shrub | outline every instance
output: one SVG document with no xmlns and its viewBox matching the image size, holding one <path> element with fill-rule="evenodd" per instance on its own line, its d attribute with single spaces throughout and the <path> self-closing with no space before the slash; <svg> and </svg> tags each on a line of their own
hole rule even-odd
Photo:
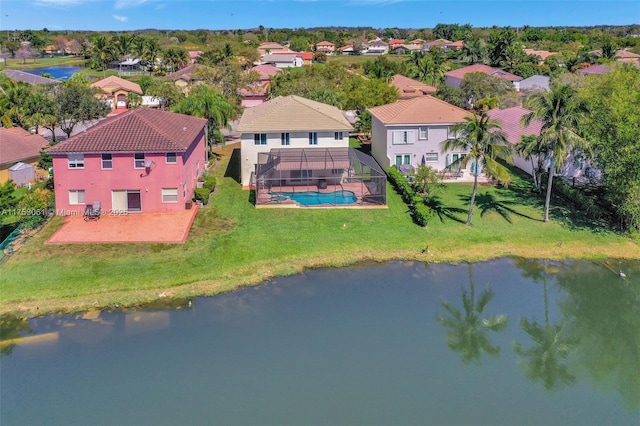
<svg viewBox="0 0 640 426">
<path fill-rule="evenodd" d="M 209 177 L 204 181 L 203 188 L 205 188 L 212 192 L 215 190 L 216 184 L 216 178 L 212 176 L 213 177 Z"/>
<path fill-rule="evenodd" d="M 204 188 L 196 188 L 194 191 L 194 200 L 197 201 L 201 201 L 205 206 L 208 202 L 211 191 L 207 188 L 202 187 Z"/>
<path fill-rule="evenodd" d="M 402 173 L 394 167 L 391 167 L 387 170 L 388 174 L 389 180 L 396 190 L 399 193 L 411 212 L 411 215 L 415 223 L 421 226 L 425 226 L 428 224 L 428 220 L 432 213 L 431 209 L 423 203 L 423 199 L 416 194 L 414 187 Z"/>
</svg>

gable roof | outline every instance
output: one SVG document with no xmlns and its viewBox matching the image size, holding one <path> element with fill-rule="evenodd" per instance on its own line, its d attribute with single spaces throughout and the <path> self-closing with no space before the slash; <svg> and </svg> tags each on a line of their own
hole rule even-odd
<svg viewBox="0 0 640 426">
<path fill-rule="evenodd" d="M 511 107 L 513 108 L 500 109 L 496 108 L 488 111 L 486 115 L 499 122 L 508 140 L 512 144 L 517 144 L 523 135 L 540 135 L 543 124 L 541 120 L 534 118 L 527 127 L 523 127 L 520 120 L 523 116 L 532 112 L 527 109 L 519 107 Z"/>
<path fill-rule="evenodd" d="M 343 115 L 341 111 L 336 107 L 294 95 L 284 97 L 280 96 L 261 104 L 245 110 L 238 125 L 238 130 L 244 133 L 257 133 L 291 131 L 344 131 L 352 130 L 352 127 Z"/>
<path fill-rule="evenodd" d="M 12 128 L 0 128 L 0 164 L 11 164 L 39 156 L 41 149 L 45 148 L 49 143 L 42 135 L 32 134 L 28 131 L 20 127 L 14 127 Z"/>
<path fill-rule="evenodd" d="M 284 52 L 279 54 L 271 53 L 273 54 L 266 54 L 262 56 L 262 61 L 266 63 L 293 63 L 297 55 L 295 52 Z"/>
<path fill-rule="evenodd" d="M 511 81 L 521 81 L 522 77 L 509 73 L 500 69 L 491 67 L 483 64 L 474 64 L 469 66 L 447 72 L 443 75 L 450 77 L 458 78 L 462 79 L 468 73 L 476 72 L 480 72 L 499 78 Z"/>
<path fill-rule="evenodd" d="M 260 43 L 259 48 L 264 49 L 284 49 L 285 47 L 279 43 L 275 42 L 271 42 L 267 41 L 268 42 L 264 42 Z"/>
<path fill-rule="evenodd" d="M 550 56 L 557 54 L 557 52 L 553 52 L 542 50 L 531 49 L 525 48 L 524 51 L 527 55 L 531 55 L 538 56 L 541 60 L 545 60 Z"/>
<path fill-rule="evenodd" d="M 41 84 L 46 85 L 56 85 L 62 83 L 58 80 L 52 79 L 29 73 L 22 71 L 10 69 L 3 70 L 7 77 L 18 82 L 22 82 L 27 83 L 33 85 Z"/>
<path fill-rule="evenodd" d="M 46 150 L 50 153 L 125 152 L 175 152 L 186 151 L 196 139 L 207 123 L 206 119 L 154 109 L 140 107 L 106 119 L 82 133 L 76 135 Z"/>
<path fill-rule="evenodd" d="M 106 93 L 110 94 L 119 89 L 122 89 L 127 91 L 136 93 L 142 95 L 142 90 L 138 84 L 121 78 L 116 76 L 110 76 L 91 84 L 91 87 L 96 87 L 102 89 Z"/>
<path fill-rule="evenodd" d="M 534 75 L 520 81 L 520 89 L 523 90 L 537 88 L 542 89 L 549 90 L 550 86 L 550 77 L 541 75 Z"/>
<path fill-rule="evenodd" d="M 369 109 L 370 113 L 384 124 L 443 124 L 464 122 L 465 117 L 470 117 L 471 113 L 434 97 L 428 95 L 405 100 L 401 100 L 393 103 L 372 108 Z"/>
<path fill-rule="evenodd" d="M 630 58 L 635 59 L 640 58 L 640 55 L 623 49 L 615 51 L 615 57 L 618 58 Z"/>
<path fill-rule="evenodd" d="M 192 75 L 193 72 L 199 69 L 208 69 L 209 67 L 199 64 L 192 64 L 184 68 L 175 72 L 169 74 L 164 77 L 164 80 L 170 81 L 174 81 L 179 80 L 189 81 L 193 80 Z"/>
<path fill-rule="evenodd" d="M 437 90 L 437 88 L 399 74 L 393 76 L 390 84 L 398 89 L 401 98 L 408 98 L 418 96 L 423 96 L 430 93 L 435 93 Z"/>
<path fill-rule="evenodd" d="M 327 41 L 322 41 L 318 43 L 317 42 L 316 46 L 335 46 L 335 44 L 331 42 Z"/>
<path fill-rule="evenodd" d="M 608 65 L 604 64 L 600 64 L 598 65 L 594 65 L 584 68 L 576 70 L 576 74 L 582 75 L 591 74 L 604 74 L 610 71 L 611 67 Z"/>
</svg>

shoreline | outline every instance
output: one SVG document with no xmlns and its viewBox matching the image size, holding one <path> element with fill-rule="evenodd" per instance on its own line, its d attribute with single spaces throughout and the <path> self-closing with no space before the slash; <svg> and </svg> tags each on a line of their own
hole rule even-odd
<svg viewBox="0 0 640 426">
<path fill-rule="evenodd" d="M 394 261 L 403 262 L 418 262 L 440 264 L 476 263 L 500 259 L 509 259 L 516 258 L 595 262 L 606 259 L 620 261 L 640 261 L 640 252 L 636 256 L 624 257 L 609 257 L 606 252 L 588 253 L 582 256 L 568 256 L 550 252 L 545 256 L 524 256 L 517 250 L 511 253 L 458 256 L 436 256 L 428 251 L 424 253 L 384 254 L 343 257 L 339 259 L 326 259 L 321 262 L 304 262 L 293 267 L 286 261 L 256 269 L 247 267 L 254 273 L 244 276 L 224 278 L 217 280 L 198 281 L 146 290 L 101 292 L 72 298 L 54 298 L 4 303 L 0 309 L 0 315 L 13 315 L 30 318 L 52 315 L 68 315 L 97 310 L 130 310 L 141 309 L 160 301 L 173 301 L 219 295 L 262 284 L 275 279 L 300 274 L 307 270 L 334 268 L 354 267 L 381 264 Z"/>
</svg>

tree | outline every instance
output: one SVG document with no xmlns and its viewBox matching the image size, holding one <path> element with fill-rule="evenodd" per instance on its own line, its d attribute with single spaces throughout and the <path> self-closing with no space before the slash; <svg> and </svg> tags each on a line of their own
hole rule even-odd
<svg viewBox="0 0 640 426">
<path fill-rule="evenodd" d="M 155 80 L 147 89 L 146 94 L 158 98 L 160 103 L 160 108 L 163 110 L 169 109 L 174 105 L 182 100 L 184 96 L 180 89 L 176 85 L 171 82 L 167 82 L 159 80 Z"/>
<path fill-rule="evenodd" d="M 190 93 L 188 97 L 184 98 L 172 108 L 176 112 L 199 117 L 206 118 L 208 122 L 208 141 L 215 140 L 223 144 L 224 140 L 224 136 L 220 130 L 221 128 L 229 126 L 229 122 L 237 117 L 237 112 L 236 107 L 220 94 L 216 92 L 204 85 L 200 85 L 195 87 Z"/>
<path fill-rule="evenodd" d="M 513 84 L 507 80 L 502 79 L 480 72 L 472 72 L 465 75 L 460 85 L 465 101 L 474 106 L 480 99 L 496 97 L 501 100 L 508 97 L 511 94 L 516 94 Z"/>
<path fill-rule="evenodd" d="M 499 355 L 500 348 L 492 345 L 487 332 L 499 332 L 506 329 L 508 321 L 506 315 L 495 315 L 484 318 L 482 316 L 487 306 L 494 297 L 493 291 L 489 288 L 482 291 L 477 301 L 473 276 L 473 265 L 468 263 L 470 291 L 462 289 L 462 312 L 446 301 L 440 302 L 449 315 L 447 316 L 441 314 L 437 317 L 439 322 L 446 330 L 447 345 L 452 350 L 461 353 L 463 363 L 468 364 L 473 361 L 479 365 L 481 361 L 481 356 L 483 352 L 493 356 Z"/>
<path fill-rule="evenodd" d="M 537 191 L 540 191 L 541 183 L 538 178 L 538 174 L 542 169 L 544 160 L 547 154 L 546 146 L 541 141 L 541 139 L 534 135 L 524 135 L 514 147 L 515 151 L 525 159 L 531 161 L 532 171 L 532 176 L 535 187 Z"/>
<path fill-rule="evenodd" d="M 554 174 L 561 169 L 569 153 L 575 150 L 586 148 L 586 141 L 577 132 L 579 125 L 585 120 L 588 110 L 586 103 L 578 98 L 576 90 L 570 86 L 562 85 L 554 85 L 550 91 L 534 93 L 529 100 L 529 106 L 534 111 L 522 117 L 522 124 L 527 127 L 534 117 L 539 119 L 544 123 L 541 130 L 540 141 L 544 145 L 549 161 L 549 173 L 545 203 L 544 222 L 549 222 L 549 211 Z"/>
<path fill-rule="evenodd" d="M 488 53 L 486 47 L 480 38 L 476 37 L 472 39 L 465 42 L 462 49 L 462 53 L 465 60 L 468 64 L 472 64 L 479 63 L 486 64 L 488 61 Z"/>
<path fill-rule="evenodd" d="M 433 189 L 441 185 L 442 181 L 442 177 L 440 173 L 432 167 L 422 164 L 420 164 L 412 173 L 413 179 L 416 184 L 416 188 L 419 193 L 426 196 L 430 195 Z"/>
<path fill-rule="evenodd" d="M 294 37 L 290 40 L 289 47 L 290 49 L 294 51 L 305 51 L 309 50 L 311 44 L 307 38 L 303 37 Z"/>
<path fill-rule="evenodd" d="M 326 63 L 327 59 L 327 57 L 326 53 L 322 52 L 314 52 L 313 55 L 312 60 L 313 58 L 313 62 L 322 63 Z"/>
<path fill-rule="evenodd" d="M 170 47 L 164 52 L 163 59 L 164 64 L 168 65 L 174 71 L 175 71 L 185 66 L 189 61 L 189 57 L 188 53 L 184 48 L 178 47 Z"/>
<path fill-rule="evenodd" d="M 489 49 L 489 58 L 492 66 L 501 66 L 508 58 L 508 51 L 513 46 L 516 41 L 516 35 L 514 29 L 507 27 L 493 30 L 488 39 Z"/>
<path fill-rule="evenodd" d="M 584 89 L 580 90 L 580 94 L 589 104 L 591 113 L 583 127 L 591 142 L 596 163 L 603 173 L 607 199 L 616 212 L 622 228 L 628 230 L 640 230 L 640 128 L 638 124 L 640 120 L 640 69 L 633 66 L 619 66 L 597 79 L 586 80 Z"/>
<path fill-rule="evenodd" d="M 478 177 L 481 172 L 481 168 L 484 167 L 487 175 L 493 177 L 507 185 L 510 181 L 509 171 L 495 160 L 499 158 L 506 160 L 510 160 L 511 148 L 499 123 L 483 113 L 482 115 L 475 114 L 471 117 L 466 117 L 464 123 L 453 126 L 453 130 L 458 137 L 444 141 L 443 146 L 444 151 L 458 150 L 467 153 L 458 160 L 459 165 L 464 167 L 471 162 L 474 179 L 474 183 L 466 225 L 471 226 L 473 209 L 478 185 Z"/>
<path fill-rule="evenodd" d="M 58 124 L 63 132 L 69 137 L 77 124 L 84 122 L 89 122 L 94 121 L 106 116 L 110 111 L 109 105 L 96 98 L 96 94 L 93 90 L 86 86 L 69 82 L 60 85 L 54 97 L 55 109 L 55 114 L 57 118 Z"/>
</svg>

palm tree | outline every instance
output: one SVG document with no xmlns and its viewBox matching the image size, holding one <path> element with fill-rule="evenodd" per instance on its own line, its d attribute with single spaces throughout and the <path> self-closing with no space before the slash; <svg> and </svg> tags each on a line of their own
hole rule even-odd
<svg viewBox="0 0 640 426">
<path fill-rule="evenodd" d="M 92 57 L 95 63 L 99 65 L 100 68 L 103 72 L 103 77 L 107 78 L 106 77 L 106 71 L 108 64 L 111 59 L 113 55 L 113 51 L 112 46 L 104 35 L 96 35 L 93 41 L 92 53 Z"/>
<path fill-rule="evenodd" d="M 439 323 L 446 329 L 447 346 L 452 350 L 461 353 L 463 364 L 469 364 L 472 360 L 479 364 L 482 351 L 492 356 L 497 356 L 501 349 L 492 345 L 486 333 L 491 332 L 499 332 L 505 330 L 507 326 L 507 315 L 495 315 L 482 318 L 484 311 L 494 295 L 492 289 L 487 289 L 481 292 L 476 302 L 475 286 L 472 269 L 473 265 L 469 263 L 468 267 L 469 275 L 470 291 L 463 290 L 462 297 L 463 313 L 459 310 L 444 300 L 441 303 L 450 316 L 440 314 L 438 318 Z"/>
<path fill-rule="evenodd" d="M 537 191 L 539 191 L 541 184 L 537 173 L 542 169 L 542 165 L 547 153 L 546 146 L 540 142 L 542 140 L 534 135 L 526 135 L 521 137 L 521 139 L 514 147 L 515 151 L 522 156 L 525 160 L 529 160 L 531 162 L 532 170 L 532 174 L 534 185 Z M 533 162 L 537 158 L 537 164 Z"/>
<path fill-rule="evenodd" d="M 549 211 L 553 179 L 555 173 L 561 169 L 569 153 L 574 150 L 586 148 L 587 144 L 584 138 L 579 135 L 576 130 L 588 112 L 587 104 L 578 98 L 576 90 L 569 85 L 557 85 L 547 92 L 535 93 L 530 99 L 529 107 L 534 111 L 522 117 L 522 126 L 528 126 L 533 118 L 539 118 L 543 123 L 539 142 L 545 147 L 549 161 L 549 173 L 545 203 L 544 222 L 549 222 Z"/>
<path fill-rule="evenodd" d="M 486 174 L 497 179 L 507 185 L 510 181 L 509 171 L 495 160 L 499 158 L 510 161 L 511 148 L 499 123 L 484 113 L 480 115 L 475 114 L 471 117 L 465 118 L 465 123 L 461 123 L 452 127 L 457 137 L 443 142 L 443 150 L 448 151 L 456 150 L 467 153 L 453 164 L 464 167 L 471 161 L 473 166 L 474 183 L 466 225 L 470 227 L 478 183 L 478 177 L 481 172 L 481 165 L 484 166 Z"/>
<path fill-rule="evenodd" d="M 487 62 L 487 50 L 483 43 L 478 37 L 475 38 L 464 43 L 462 50 L 463 55 L 465 59 L 468 64 L 483 63 L 483 64 Z"/>
<path fill-rule="evenodd" d="M 520 363 L 528 378 L 534 381 L 541 381 L 548 390 L 558 387 L 561 383 L 570 384 L 574 383 L 576 378 L 562 361 L 567 358 L 576 342 L 562 336 L 564 321 L 558 325 L 550 324 L 549 315 L 548 286 L 548 267 L 545 259 L 540 266 L 537 260 L 521 260 L 515 260 L 526 268 L 527 273 L 522 275 L 528 276 L 536 282 L 540 280 L 543 282 L 544 300 L 544 312 L 545 322 L 543 327 L 535 320 L 520 319 L 520 326 L 531 338 L 536 343 L 530 349 L 524 349 L 520 343 L 514 341 L 513 348 L 514 352 L 522 358 L 528 360 Z"/>
</svg>

